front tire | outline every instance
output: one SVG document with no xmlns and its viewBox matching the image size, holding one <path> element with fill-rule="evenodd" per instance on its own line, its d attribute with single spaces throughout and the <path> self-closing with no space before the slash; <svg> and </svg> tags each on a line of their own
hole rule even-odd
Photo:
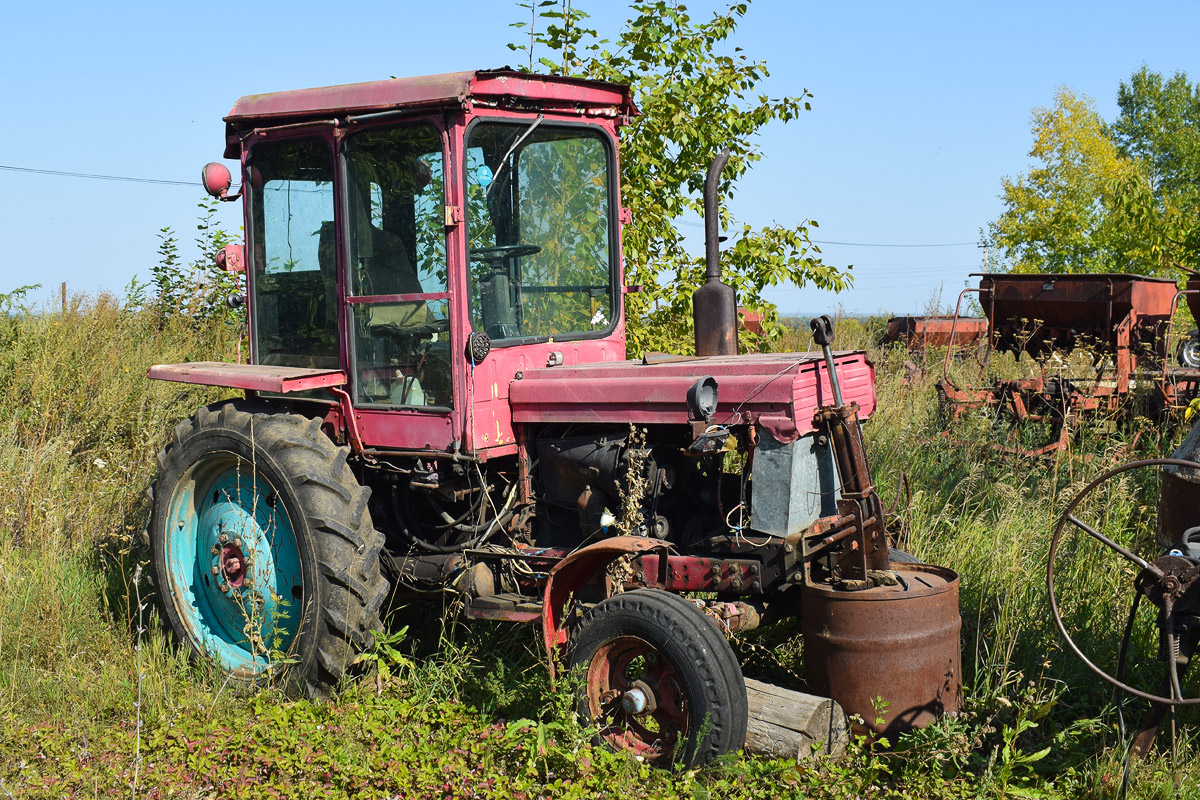
<svg viewBox="0 0 1200 800">
<path fill-rule="evenodd" d="M 675 762 L 691 767 L 744 746 L 749 716 L 745 683 L 736 658 L 723 635 L 702 611 L 682 597 L 661 590 L 639 589 L 607 598 L 588 611 L 569 640 L 566 666 L 580 669 L 585 682 L 579 705 L 580 716 L 599 725 L 599 739 L 614 749 L 627 751 L 657 766 L 666 767 Z"/>
<path fill-rule="evenodd" d="M 381 628 L 379 610 L 389 590 L 378 563 L 383 537 L 373 529 L 367 508 L 369 490 L 359 485 L 346 463 L 348 449 L 334 445 L 320 430 L 320 421 L 229 401 L 203 409 L 176 427 L 172 440 L 159 455 L 160 472 L 153 493 L 149 543 L 163 614 L 171 630 L 197 659 L 210 663 L 236 683 L 253 686 L 278 677 L 290 689 L 322 696 L 343 677 L 359 653 L 373 645 L 372 632 Z"/>
</svg>

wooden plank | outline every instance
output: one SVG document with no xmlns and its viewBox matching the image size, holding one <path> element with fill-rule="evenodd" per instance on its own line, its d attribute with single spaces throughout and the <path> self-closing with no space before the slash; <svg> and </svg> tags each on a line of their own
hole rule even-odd
<svg viewBox="0 0 1200 800">
<path fill-rule="evenodd" d="M 749 722 L 745 746 L 746 750 L 776 757 L 806 760 L 816 755 L 827 754 L 838 756 L 844 754 L 848 740 L 847 718 L 840 705 L 831 699 L 802 693 L 749 679 L 745 679 L 749 710 Z"/>
</svg>

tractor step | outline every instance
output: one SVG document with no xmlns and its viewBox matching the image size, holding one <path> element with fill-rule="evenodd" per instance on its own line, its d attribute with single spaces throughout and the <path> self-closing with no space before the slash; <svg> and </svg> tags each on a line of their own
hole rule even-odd
<svg viewBox="0 0 1200 800">
<path fill-rule="evenodd" d="M 542 604 L 526 595 L 515 593 L 502 593 L 481 597 L 468 597 L 464 610 L 465 616 L 476 619 L 487 619 L 520 622 L 528 622 L 540 620 L 542 611 Z"/>
</svg>

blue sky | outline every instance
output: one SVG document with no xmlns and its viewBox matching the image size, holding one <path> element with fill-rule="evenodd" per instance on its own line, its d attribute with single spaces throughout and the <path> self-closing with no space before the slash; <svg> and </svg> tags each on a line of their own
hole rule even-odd
<svg viewBox="0 0 1200 800">
<path fill-rule="evenodd" d="M 1114 117 L 1117 86 L 1143 64 L 1166 74 L 1182 69 L 1200 81 L 1196 33 L 1200 28 L 1200 4 L 1185 2 L 829 3 L 756 0 L 734 41 L 772 71 L 764 89 L 774 96 L 811 90 L 813 110 L 794 122 L 769 128 L 760 140 L 765 158 L 741 184 L 730 208 L 736 218 L 756 225 L 817 219 L 816 240 L 888 245 L 965 244 L 946 247 L 874 247 L 822 244 L 827 263 L 855 265 L 855 287 L 838 296 L 789 286 L 768 294 L 784 311 L 921 312 L 937 297 L 949 304 L 982 262 L 978 232 L 1001 211 L 1000 180 L 1028 169 L 1030 110 L 1048 104 L 1060 84 L 1092 96 L 1105 119 Z M 524 17 L 515 2 L 409 3 L 384 3 L 21 3 L 7 10 L 0 117 L 0 165 L 183 181 L 197 180 L 202 164 L 221 157 L 224 115 L 242 94 L 504 65 L 519 60 L 505 45 L 521 34 L 508 25 Z M 72 291 L 119 290 L 155 262 L 159 228 L 173 226 L 189 256 L 201 190 L 188 187 L 89 180 L 0 170 L 0 291 L 40 282 L 47 297 L 65 280 Z M 623 3 L 583 1 L 600 33 L 615 34 L 626 15 Z M 699 254 L 704 249 L 698 217 L 680 221 Z M 241 225 L 235 204 L 227 204 L 221 222 L 232 231 Z M 687 4 L 694 17 L 708 16 L 717 4 L 699 0 Z"/>
</svg>

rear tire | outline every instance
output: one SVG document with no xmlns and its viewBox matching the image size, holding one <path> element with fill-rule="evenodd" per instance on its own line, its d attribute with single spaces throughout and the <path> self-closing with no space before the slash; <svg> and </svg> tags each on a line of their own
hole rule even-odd
<svg viewBox="0 0 1200 800">
<path fill-rule="evenodd" d="M 679 596 L 661 590 L 639 589 L 607 598 L 589 610 L 569 639 L 566 663 L 569 668 L 581 668 L 584 681 L 579 707 L 581 717 L 600 726 L 598 739 L 618 751 L 624 750 L 662 768 L 676 762 L 691 767 L 744 746 L 749 716 L 744 678 L 729 644 L 711 620 L 693 604 Z M 635 692 L 651 700 L 644 711 L 631 711 L 622 704 Z"/>
<path fill-rule="evenodd" d="M 334 445 L 322 432 L 318 421 L 236 401 L 203 408 L 176 427 L 172 440 L 159 455 L 160 472 L 153 491 L 149 540 L 152 564 L 165 620 L 173 633 L 198 660 L 210 663 L 235 683 L 251 686 L 278 679 L 289 689 L 322 696 L 346 674 L 358 654 L 374 645 L 372 632 L 382 628 L 378 612 L 389 590 L 379 565 L 383 537 L 373 528 L 367 509 L 369 490 L 359 484 L 346 464 L 348 449 Z"/>
</svg>

